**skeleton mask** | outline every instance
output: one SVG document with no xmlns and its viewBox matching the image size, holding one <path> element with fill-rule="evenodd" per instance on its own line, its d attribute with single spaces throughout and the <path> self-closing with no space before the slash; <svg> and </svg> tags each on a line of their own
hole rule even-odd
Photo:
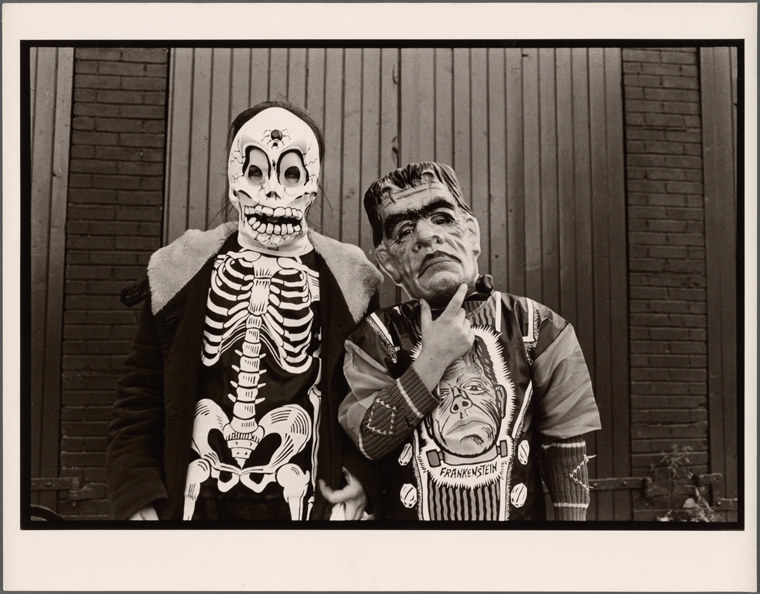
<svg viewBox="0 0 760 594">
<path fill-rule="evenodd" d="M 320 170 L 318 139 L 308 124 L 286 109 L 272 107 L 263 110 L 243 125 L 233 140 L 228 160 L 229 199 L 239 212 L 239 242 L 244 247 L 258 251 L 274 251 L 278 254 L 300 255 L 309 251 L 311 246 L 306 233 L 307 229 L 306 214 L 316 196 Z"/>
</svg>

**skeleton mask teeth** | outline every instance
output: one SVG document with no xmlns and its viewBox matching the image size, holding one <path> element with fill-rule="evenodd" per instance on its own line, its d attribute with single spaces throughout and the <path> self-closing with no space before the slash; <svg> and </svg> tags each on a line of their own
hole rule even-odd
<svg viewBox="0 0 760 594">
<path fill-rule="evenodd" d="M 303 223 L 303 212 L 297 209 L 286 207 L 273 208 L 258 204 L 253 206 L 244 206 L 244 214 L 249 225 L 252 230 L 262 235 L 279 237 L 289 241 L 300 235 L 304 232 Z"/>
</svg>

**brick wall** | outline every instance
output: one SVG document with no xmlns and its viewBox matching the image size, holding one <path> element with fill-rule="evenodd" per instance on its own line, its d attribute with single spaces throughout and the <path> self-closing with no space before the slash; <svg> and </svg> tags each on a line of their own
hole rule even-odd
<svg viewBox="0 0 760 594">
<path fill-rule="evenodd" d="M 111 414 L 115 381 L 121 372 L 124 358 L 133 337 L 137 311 L 125 308 L 118 299 L 121 288 L 143 277 L 149 254 L 160 246 L 164 173 L 165 117 L 168 51 L 164 49 L 77 48 L 75 55 L 75 67 L 67 225 L 61 427 L 61 475 L 81 476 L 84 489 L 75 501 L 62 492 L 58 510 L 63 516 L 86 519 L 107 517 L 104 462 L 105 432 Z"/>
<path fill-rule="evenodd" d="M 675 447 L 692 449 L 688 457 L 694 473 L 708 472 L 706 295 L 704 209 L 698 57 L 695 48 L 639 50 L 623 49 L 629 249 L 632 468 L 637 476 L 654 474 L 658 488 L 667 489 L 667 472 L 662 466 L 662 455 Z M 647 500 L 638 498 L 635 502 L 634 520 L 650 520 L 669 505 L 661 490 L 662 496 Z"/>
</svg>

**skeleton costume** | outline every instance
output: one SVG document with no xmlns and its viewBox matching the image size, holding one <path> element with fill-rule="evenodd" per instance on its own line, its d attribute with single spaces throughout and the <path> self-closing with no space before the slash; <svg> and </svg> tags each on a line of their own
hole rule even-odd
<svg viewBox="0 0 760 594">
<path fill-rule="evenodd" d="M 309 125 L 287 109 L 269 106 L 242 125 L 232 143 L 228 165 L 230 200 L 238 210 L 238 221 L 205 232 L 191 231 L 153 255 L 148 268 L 147 293 L 134 348 L 127 362 L 127 372 L 119 382 L 107 452 L 109 494 L 114 517 L 121 519 L 152 503 L 162 519 L 295 520 L 326 519 L 330 506 L 318 493 L 317 478 L 338 489 L 343 466 L 371 493 L 373 472 L 337 427 L 337 403 L 347 390 L 340 369 L 343 339 L 367 310 L 382 277 L 358 249 L 307 230 L 306 213 L 317 193 L 320 165 L 318 141 Z"/>
<path fill-rule="evenodd" d="M 548 308 L 529 299 L 494 291 L 489 296 L 473 295 L 462 304 L 476 337 L 473 349 L 450 366 L 431 394 L 411 366 L 420 346 L 419 305 L 418 300 L 372 313 L 346 341 L 345 375 L 352 391 L 340 406 L 340 422 L 366 457 L 383 461 L 385 489 L 380 506 L 380 518 L 392 520 L 527 520 L 546 519 L 541 477 L 549 487 L 557 519 L 583 519 L 588 502 L 587 463 L 583 434 L 601 427 L 586 365 L 572 326 Z"/>
</svg>

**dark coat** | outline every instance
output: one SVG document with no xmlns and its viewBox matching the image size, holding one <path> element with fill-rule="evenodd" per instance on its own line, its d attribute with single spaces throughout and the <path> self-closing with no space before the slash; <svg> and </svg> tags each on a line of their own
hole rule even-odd
<svg viewBox="0 0 760 594">
<path fill-rule="evenodd" d="M 191 231 L 153 256 L 148 271 L 150 294 L 142 310 L 133 349 L 126 362 L 126 372 L 117 385 L 112 422 L 108 431 L 107 462 L 108 488 L 112 514 L 115 519 L 126 519 L 149 503 L 155 505 L 160 519 L 173 520 L 182 518 L 186 472 L 190 459 L 191 441 L 199 375 L 206 304 L 214 258 L 226 242 L 235 241 L 235 224 L 228 224 L 207 232 Z M 376 480 L 372 466 L 355 448 L 337 422 L 338 406 L 348 390 L 342 371 L 343 341 L 368 309 L 376 307 L 376 292 L 381 276 L 359 249 L 312 233 L 311 238 L 317 253 L 320 278 L 322 350 L 322 409 L 318 458 L 318 476 L 334 488 L 341 486 L 343 466 L 360 480 L 371 498 L 375 497 Z M 328 519 L 330 506 L 317 491 L 312 519 Z"/>
</svg>

